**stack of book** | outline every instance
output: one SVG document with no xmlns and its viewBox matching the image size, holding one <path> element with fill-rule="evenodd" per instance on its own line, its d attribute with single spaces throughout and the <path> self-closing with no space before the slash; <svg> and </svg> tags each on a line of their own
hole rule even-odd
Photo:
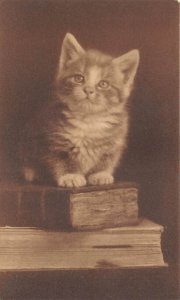
<svg viewBox="0 0 180 300">
<path fill-rule="evenodd" d="M 109 186 L 87 187 L 76 189 L 65 189 L 50 187 L 38 186 L 1 185 L 0 190 L 0 270 L 57 270 L 113 268 L 166 266 L 163 257 L 161 245 L 161 238 L 164 227 L 144 218 L 139 218 L 138 207 L 138 186 L 133 183 L 117 183 Z M 12 209 L 9 203 L 13 203 Z"/>
</svg>

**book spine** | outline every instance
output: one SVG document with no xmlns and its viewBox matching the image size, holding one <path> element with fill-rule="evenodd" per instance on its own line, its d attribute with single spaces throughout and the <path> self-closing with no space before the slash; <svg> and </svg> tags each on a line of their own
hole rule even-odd
<svg viewBox="0 0 180 300">
<path fill-rule="evenodd" d="M 18 226 L 19 224 L 18 212 L 19 210 L 18 204 L 19 202 L 19 196 L 18 192 L 2 190 L 0 190 L 0 226 Z"/>
<path fill-rule="evenodd" d="M 13 188 L 13 190 L 0 190 L 0 226 L 27 227 L 33 227 L 64 228 L 62 229 L 69 227 L 69 197 L 68 192 L 58 190 L 54 189 L 47 189 L 43 188 L 38 190 L 36 189 L 23 189 L 19 188 Z"/>
</svg>

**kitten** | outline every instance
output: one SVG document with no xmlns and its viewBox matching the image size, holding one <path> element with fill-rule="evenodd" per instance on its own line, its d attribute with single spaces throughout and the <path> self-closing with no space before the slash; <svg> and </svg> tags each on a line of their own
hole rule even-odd
<svg viewBox="0 0 180 300">
<path fill-rule="evenodd" d="M 113 182 L 113 174 L 122 157 L 126 144 L 129 123 L 128 119 L 127 100 L 130 94 L 137 69 L 139 61 L 139 54 L 138 50 L 133 50 L 117 58 L 113 58 L 98 51 L 94 50 L 85 51 L 80 45 L 72 34 L 67 33 L 63 41 L 58 69 L 54 86 L 55 97 L 42 109 L 41 114 L 38 113 L 36 120 L 25 131 L 26 138 L 23 147 L 21 147 L 21 157 L 23 157 L 23 171 L 25 179 L 30 182 L 35 181 L 46 168 L 58 186 L 71 187 L 79 187 L 87 184 L 94 185 L 109 184 Z"/>
</svg>

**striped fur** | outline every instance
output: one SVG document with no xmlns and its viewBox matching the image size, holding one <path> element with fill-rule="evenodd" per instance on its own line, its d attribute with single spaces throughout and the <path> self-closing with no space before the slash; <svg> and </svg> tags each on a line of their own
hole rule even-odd
<svg viewBox="0 0 180 300">
<path fill-rule="evenodd" d="M 129 120 L 128 119 L 127 100 L 131 91 L 139 60 L 138 50 L 133 50 L 115 59 L 96 50 L 91 50 L 85 51 L 71 34 L 67 34 L 63 42 L 59 65 L 54 86 L 54 97 L 48 105 L 42 109 L 42 113 L 37 115 L 36 122 L 29 126 L 26 132 L 26 141 L 21 150 L 21 154 L 23 158 L 23 165 L 22 167 L 25 179 L 31 181 L 39 177 L 43 170 L 48 171 L 58 186 L 82 186 L 86 184 L 107 184 L 113 182 L 113 174 L 115 169 L 121 160 L 124 151 L 126 147 Z"/>
</svg>

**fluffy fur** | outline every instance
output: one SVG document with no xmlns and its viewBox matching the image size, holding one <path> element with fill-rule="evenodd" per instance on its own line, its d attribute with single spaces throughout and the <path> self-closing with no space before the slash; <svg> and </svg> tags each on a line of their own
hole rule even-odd
<svg viewBox="0 0 180 300">
<path fill-rule="evenodd" d="M 33 121 L 26 131 L 26 137 L 21 146 L 22 168 L 23 173 L 26 180 L 31 182 L 39 178 L 44 171 L 47 170 L 58 186 L 73 187 L 77 187 L 89 184 L 108 184 L 113 182 L 113 174 L 122 157 L 125 148 L 129 121 L 128 122 L 127 100 L 130 94 L 139 61 L 139 54 L 138 50 L 133 50 L 117 58 L 113 58 L 98 51 L 94 50 L 85 51 L 79 44 L 72 34 L 67 33 L 65 37 L 62 46 L 57 75 L 55 79 L 54 90 L 55 97 L 37 114 L 36 122 Z"/>
</svg>

